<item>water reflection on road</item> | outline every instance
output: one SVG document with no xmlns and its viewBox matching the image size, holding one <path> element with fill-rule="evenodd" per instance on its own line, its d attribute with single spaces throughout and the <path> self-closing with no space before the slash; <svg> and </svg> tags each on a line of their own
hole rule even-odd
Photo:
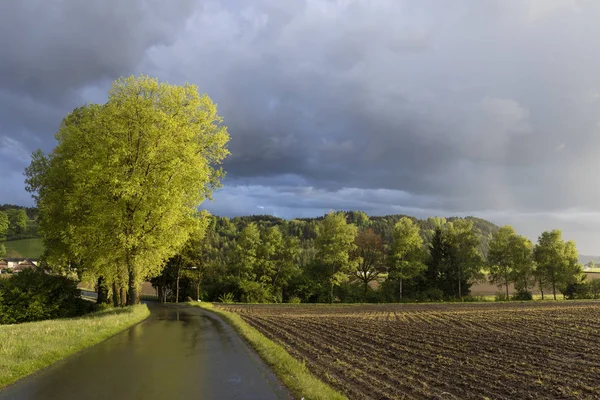
<svg viewBox="0 0 600 400">
<path fill-rule="evenodd" d="M 269 399 L 288 398 L 288 393 L 272 374 L 230 327 L 202 309 L 183 306 L 163 306 L 156 304 L 151 306 L 152 314 L 149 319 L 105 341 L 12 386 L 0 391 L 0 400 L 11 399 L 190 399 Z"/>
</svg>

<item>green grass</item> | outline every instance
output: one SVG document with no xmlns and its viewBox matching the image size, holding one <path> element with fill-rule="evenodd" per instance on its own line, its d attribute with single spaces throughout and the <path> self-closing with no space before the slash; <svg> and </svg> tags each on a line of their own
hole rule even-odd
<svg viewBox="0 0 600 400">
<path fill-rule="evenodd" d="M 311 374 L 305 365 L 291 356 L 283 347 L 275 343 L 267 338 L 258 331 L 247 324 L 243 320 L 239 315 L 213 307 L 211 303 L 195 303 L 188 303 L 193 306 L 201 307 L 217 314 L 234 327 L 234 328 L 256 351 L 259 355 L 273 370 L 279 378 L 294 395 L 298 398 L 321 400 L 340 399 L 346 399 L 346 397 L 321 381 Z"/>
<path fill-rule="evenodd" d="M 144 319 L 150 314 L 146 304 L 125 308 L 109 309 L 78 318 L 50 320 L 10 325 L 0 325 L 0 388 L 9 385 L 15 381 L 85 348 L 96 344 Z"/>
<path fill-rule="evenodd" d="M 2 242 L 6 249 L 6 257 L 15 257 L 38 258 L 41 256 L 44 250 L 43 242 L 41 238 L 35 238 L 33 239 L 24 239 Z"/>
</svg>

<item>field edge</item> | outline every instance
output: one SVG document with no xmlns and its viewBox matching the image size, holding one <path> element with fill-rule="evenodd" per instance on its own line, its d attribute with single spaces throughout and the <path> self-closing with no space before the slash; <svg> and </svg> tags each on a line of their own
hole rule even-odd
<svg viewBox="0 0 600 400">
<path fill-rule="evenodd" d="M 252 347 L 266 364 L 271 367 L 277 376 L 292 393 L 299 398 L 319 400 L 335 399 L 340 400 L 348 400 L 345 396 L 314 376 L 303 363 L 292 356 L 280 345 L 271 340 L 245 322 L 238 314 L 215 308 L 212 303 L 201 303 L 189 302 L 191 306 L 199 307 L 219 315 L 237 331 Z"/>
<path fill-rule="evenodd" d="M 28 368 L 19 371 L 12 376 L 4 378 L 0 372 L 0 391 L 9 386 L 13 385 L 19 381 L 26 378 L 31 375 L 38 373 L 56 363 L 74 355 L 86 349 L 104 341 L 122 332 L 143 321 L 150 316 L 150 312 L 146 304 L 139 304 L 128 308 L 132 318 L 124 322 L 116 325 L 110 329 L 102 332 L 93 337 L 83 337 L 80 342 L 73 346 L 68 346 L 64 349 L 50 349 L 44 356 L 28 366 Z M 113 310 L 110 309 L 101 311 L 75 318 L 65 319 L 65 321 L 74 321 L 98 318 L 105 316 L 110 316 Z M 46 323 L 59 320 L 43 320 L 41 321 L 10 325 L 0 325 L 0 328 L 40 323 Z"/>
</svg>

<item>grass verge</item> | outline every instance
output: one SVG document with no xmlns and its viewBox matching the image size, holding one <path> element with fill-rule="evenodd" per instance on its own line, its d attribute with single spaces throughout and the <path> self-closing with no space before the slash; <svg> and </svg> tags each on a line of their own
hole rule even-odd
<svg viewBox="0 0 600 400">
<path fill-rule="evenodd" d="M 132 307 L 109 309 L 77 318 L 50 320 L 10 325 L 0 325 L 0 389 L 30 374 L 83 349 L 98 343 L 146 318 L 150 313 L 146 305 L 138 305 Z"/>
<path fill-rule="evenodd" d="M 338 392 L 318 379 L 310 373 L 305 364 L 297 360 L 287 353 L 284 348 L 267 338 L 257 330 L 249 325 L 237 314 L 216 308 L 210 303 L 189 303 L 189 305 L 201 307 L 217 314 L 234 327 L 234 328 L 255 350 L 267 365 L 269 365 L 284 384 L 297 398 L 312 399 L 317 400 L 348 399 L 344 395 Z"/>
</svg>

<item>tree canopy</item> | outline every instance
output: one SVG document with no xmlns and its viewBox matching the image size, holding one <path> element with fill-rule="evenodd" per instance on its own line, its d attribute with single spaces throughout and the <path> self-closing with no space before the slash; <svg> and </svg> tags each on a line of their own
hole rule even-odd
<svg viewBox="0 0 600 400">
<path fill-rule="evenodd" d="M 226 147 L 229 137 L 215 106 L 207 95 L 201 96 L 194 85 L 175 86 L 144 76 L 119 79 L 112 84 L 107 103 L 100 105 L 92 104 L 76 109 L 65 118 L 55 136 L 59 144 L 48 156 L 40 151 L 34 153 L 31 165 L 26 171 L 29 190 L 34 193 L 40 213 L 40 230 L 48 251 L 47 258 L 51 263 L 77 265 L 79 269 L 128 285 L 128 303 L 138 302 L 138 286 L 143 279 L 159 274 L 166 261 L 180 251 L 192 232 L 204 229 L 205 213 L 198 213 L 197 208 L 219 185 L 224 174 L 219 165 L 228 154 Z"/>
</svg>

